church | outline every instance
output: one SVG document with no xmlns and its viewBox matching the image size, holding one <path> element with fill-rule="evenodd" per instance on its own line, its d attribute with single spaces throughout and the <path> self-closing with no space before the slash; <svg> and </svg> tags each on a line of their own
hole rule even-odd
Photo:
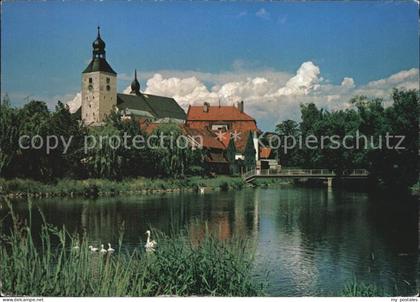
<svg viewBox="0 0 420 302">
<path fill-rule="evenodd" d="M 186 119 L 186 115 L 184 111 L 174 99 L 166 97 L 142 93 L 140 90 L 140 84 L 137 78 L 137 72 L 135 71 L 130 94 L 117 93 L 117 74 L 106 60 L 105 43 L 102 39 L 100 33 L 100 27 L 98 27 L 97 38 L 92 44 L 92 60 L 82 73 L 81 94 L 81 106 L 76 112 L 85 125 L 92 126 L 101 125 L 107 116 L 114 110 L 119 113 L 125 118 L 143 119 L 156 123 L 165 122 L 184 123 Z"/>
</svg>

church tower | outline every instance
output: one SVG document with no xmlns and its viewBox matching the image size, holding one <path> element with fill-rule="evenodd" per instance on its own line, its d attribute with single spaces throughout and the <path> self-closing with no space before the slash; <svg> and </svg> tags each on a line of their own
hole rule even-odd
<svg viewBox="0 0 420 302">
<path fill-rule="evenodd" d="M 107 62 L 105 56 L 105 42 L 101 39 L 100 32 L 100 28 L 99 26 L 96 40 L 92 43 L 93 51 L 92 59 L 88 66 L 82 73 L 82 87 L 81 92 L 82 99 L 81 118 L 86 125 L 100 125 L 117 104 L 117 75 L 116 73 Z"/>
</svg>

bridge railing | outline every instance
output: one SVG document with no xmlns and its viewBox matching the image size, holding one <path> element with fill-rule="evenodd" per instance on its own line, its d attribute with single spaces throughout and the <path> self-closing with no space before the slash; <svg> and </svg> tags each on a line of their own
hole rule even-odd
<svg viewBox="0 0 420 302">
<path fill-rule="evenodd" d="M 248 171 L 241 176 L 245 179 L 261 176 L 303 176 L 301 177 L 310 176 L 318 176 L 333 177 L 337 176 L 335 171 L 330 169 L 267 169 L 259 170 L 253 169 Z M 366 176 L 369 174 L 367 170 L 363 169 L 355 169 L 351 170 L 344 170 L 340 176 Z"/>
</svg>

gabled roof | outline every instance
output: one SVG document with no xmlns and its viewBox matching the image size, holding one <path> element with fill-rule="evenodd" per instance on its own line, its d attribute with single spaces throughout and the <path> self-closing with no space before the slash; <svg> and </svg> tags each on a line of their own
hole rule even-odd
<svg viewBox="0 0 420 302">
<path fill-rule="evenodd" d="M 233 106 L 209 106 L 207 112 L 204 113 L 203 106 L 190 106 L 187 113 L 187 120 L 190 121 L 255 121 L 253 118 L 244 112 L 241 112 L 237 107 Z"/>
<path fill-rule="evenodd" d="M 158 119 L 167 118 L 181 120 L 186 120 L 186 115 L 184 111 L 173 98 L 163 97 L 154 95 L 146 94 L 135 95 L 127 94 L 117 94 L 117 107 L 121 110 L 126 109 L 130 109 L 139 111 L 148 112 L 153 116 Z"/>
<path fill-rule="evenodd" d="M 163 118 L 168 117 L 176 119 L 185 120 L 186 116 L 185 112 L 173 98 L 166 97 L 153 95 L 149 94 L 141 94 L 148 104 L 156 114 L 157 118 Z"/>
<path fill-rule="evenodd" d="M 86 68 L 82 73 L 87 73 L 100 71 L 105 72 L 106 72 L 117 75 L 116 74 L 116 73 L 107 62 L 104 58 L 93 58 L 89 64 Z"/>
<path fill-rule="evenodd" d="M 155 115 L 152 109 L 148 104 L 141 96 L 126 94 L 119 94 L 118 92 L 117 97 L 117 105 L 118 109 L 122 110 L 127 108 L 137 110 L 151 112 L 154 117 Z"/>
<path fill-rule="evenodd" d="M 185 134 L 197 139 L 198 141 L 198 137 L 201 138 L 201 142 L 204 148 L 217 149 L 219 149 L 224 150 L 225 148 L 224 144 L 222 142 L 218 140 L 216 135 L 211 131 L 207 129 L 196 129 L 188 127 L 184 125 L 183 130 Z"/>
</svg>

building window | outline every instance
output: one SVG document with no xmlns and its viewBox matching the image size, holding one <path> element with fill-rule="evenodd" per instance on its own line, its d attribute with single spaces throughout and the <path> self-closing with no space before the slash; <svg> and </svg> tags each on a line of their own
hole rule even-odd
<svg viewBox="0 0 420 302">
<path fill-rule="evenodd" d="M 93 83 L 93 82 L 92 78 L 89 78 L 89 83 Z"/>
<path fill-rule="evenodd" d="M 106 88 L 107 91 L 110 91 L 110 85 L 107 85 Z"/>
<path fill-rule="evenodd" d="M 227 131 L 229 128 L 227 124 L 213 124 L 211 127 L 212 130 L 215 131 Z"/>
<path fill-rule="evenodd" d="M 106 83 L 109 84 L 110 82 L 110 78 L 106 78 Z"/>
</svg>

